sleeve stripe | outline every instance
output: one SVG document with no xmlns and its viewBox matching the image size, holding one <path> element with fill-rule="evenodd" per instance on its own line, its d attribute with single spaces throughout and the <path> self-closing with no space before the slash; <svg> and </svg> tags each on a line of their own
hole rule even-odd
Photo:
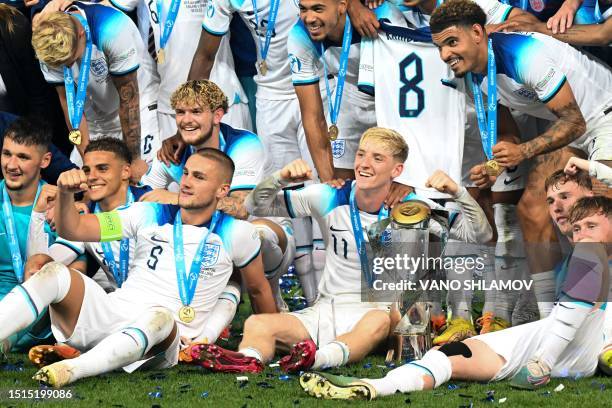
<svg viewBox="0 0 612 408">
<path fill-rule="evenodd" d="M 302 80 L 294 80 L 292 81 L 294 86 L 299 86 L 310 85 L 318 83 L 320 79 L 318 78 L 319 77 L 310 79 Z"/>
<path fill-rule="evenodd" d="M 230 188 L 230 192 L 242 190 L 252 190 L 257 186 L 253 184 L 254 185 L 240 185 L 233 187 Z"/>
<path fill-rule="evenodd" d="M 290 198 L 289 191 L 285 190 L 283 193 L 286 207 L 289 214 L 291 218 L 296 218 L 292 207 Z"/>
<path fill-rule="evenodd" d="M 205 24 L 202 24 L 202 29 L 206 31 L 210 34 L 214 36 L 223 37 L 227 32 L 228 31 L 222 32 L 215 31 L 205 26 Z"/>
<path fill-rule="evenodd" d="M 241 265 L 237 265 L 238 268 L 242 268 L 247 266 L 248 265 L 259 255 L 261 250 L 261 245 L 257 250 L 248 260 L 248 261 Z"/>
<path fill-rule="evenodd" d="M 110 74 L 114 76 L 121 76 L 126 75 L 135 71 L 139 68 L 139 65 L 136 65 L 136 66 L 124 71 L 114 72 L 109 71 Z"/>
<path fill-rule="evenodd" d="M 547 103 L 556 96 L 556 95 L 560 90 L 565 83 L 566 82 L 566 78 L 564 75 L 563 78 L 556 87 L 549 95 L 542 99 L 541 98 L 541 102 L 546 103 Z"/>
<path fill-rule="evenodd" d="M 509 16 L 513 9 L 513 7 L 508 7 L 508 8 L 504 14 L 502 18 L 501 22 L 505 22 Z"/>
</svg>

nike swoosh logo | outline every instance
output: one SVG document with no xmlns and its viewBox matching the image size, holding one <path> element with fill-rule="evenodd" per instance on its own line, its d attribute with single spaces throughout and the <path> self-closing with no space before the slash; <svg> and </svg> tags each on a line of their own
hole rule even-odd
<svg viewBox="0 0 612 408">
<path fill-rule="evenodd" d="M 330 226 L 330 230 L 332 231 L 339 232 L 348 232 L 348 230 L 344 229 L 336 229 L 332 226 Z"/>
<path fill-rule="evenodd" d="M 151 240 L 156 242 L 163 243 L 169 243 L 169 241 L 161 239 L 160 237 L 155 234 L 152 237 L 151 235 Z"/>
<path fill-rule="evenodd" d="M 504 184 L 507 185 L 511 184 L 513 182 L 521 177 L 522 176 L 519 176 L 509 179 L 508 178 L 504 179 Z"/>
</svg>

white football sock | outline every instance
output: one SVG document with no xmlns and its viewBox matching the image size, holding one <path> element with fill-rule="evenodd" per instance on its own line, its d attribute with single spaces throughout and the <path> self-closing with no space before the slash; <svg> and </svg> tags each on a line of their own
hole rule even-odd
<svg viewBox="0 0 612 408">
<path fill-rule="evenodd" d="M 522 232 L 520 226 L 516 209 L 516 205 L 501 203 L 493 204 L 495 223 L 498 235 L 495 254 L 497 256 L 525 257 L 524 242 Z"/>
<path fill-rule="evenodd" d="M 321 279 L 325 264 L 325 255 L 326 253 L 325 248 L 317 248 L 315 247 L 312 254 L 313 262 L 313 268 L 315 272 L 315 283 L 317 287 Z"/>
<path fill-rule="evenodd" d="M 554 271 L 548 271 L 537 273 L 533 273 L 531 276 L 540 314 L 540 319 L 547 317 L 550 313 L 552 311 L 556 288 Z"/>
<path fill-rule="evenodd" d="M 448 304 L 452 312 L 452 318 L 461 317 L 471 322 L 471 312 L 472 290 L 465 290 L 463 281 L 464 282 L 473 280 L 471 271 L 464 271 L 461 273 L 453 269 L 447 269 L 446 274 L 448 281 L 457 281 L 461 282 L 461 288 L 458 290 L 453 290 L 449 289 L 447 296 Z M 460 259 L 460 257 L 456 257 L 456 259 Z"/>
<path fill-rule="evenodd" d="M 348 362 L 350 351 L 348 347 L 345 343 L 336 340 L 325 345 L 316 351 L 314 363 L 312 367 L 314 369 L 324 369 L 338 367 L 344 365 Z"/>
<path fill-rule="evenodd" d="M 303 290 L 304 296 L 309 306 L 313 304 L 317 296 L 317 292 L 316 279 L 313 267 L 312 252 L 305 253 L 300 253 L 296 255 L 294 262 L 296 272 Z"/>
<path fill-rule="evenodd" d="M 206 342 L 212 344 L 216 342 L 219 336 L 223 331 L 232 321 L 236 313 L 240 299 L 240 286 L 235 282 L 229 281 L 212 310 L 209 317 L 206 321 L 202 332 L 200 336 L 193 341 L 198 342 Z"/>
<path fill-rule="evenodd" d="M 28 327 L 37 318 L 39 311 L 31 299 L 29 295 L 21 285 L 16 285 L 0 302 L 0 341 L 6 340 L 12 335 Z M 8 344 L 5 351 L 10 350 L 10 344 Z"/>
<path fill-rule="evenodd" d="M 104 339 L 89 351 L 74 359 L 64 361 L 70 368 L 72 373 L 71 382 L 87 377 L 97 375 L 111 371 L 142 359 L 151 348 L 167 339 L 175 325 L 172 314 L 165 308 L 157 307 L 149 310 L 139 317 L 131 326 L 109 336 Z"/>
<path fill-rule="evenodd" d="M 495 261 L 495 247 L 490 246 L 482 247 L 482 256 L 484 260 L 484 268 L 482 271 L 482 278 L 488 288 L 496 278 Z M 497 294 L 497 290 L 484 290 L 484 301 L 482 313 L 494 311 L 496 302 Z"/>
<path fill-rule="evenodd" d="M 252 347 L 244 347 L 246 348 L 239 349 L 238 352 L 242 354 L 246 357 L 251 357 L 256 359 L 261 362 L 265 361 L 264 360 L 261 353 L 256 349 Z"/>
<path fill-rule="evenodd" d="M 523 276 L 527 276 L 525 268 L 527 268 L 527 262 L 525 258 L 503 257 L 496 257 L 495 267 L 496 271 L 497 279 L 506 282 L 511 282 L 522 278 Z M 504 319 L 510 322 L 512 318 L 512 313 L 514 310 L 517 302 L 520 295 L 519 291 L 509 289 L 498 291 L 495 306 L 495 315 Z"/>
</svg>

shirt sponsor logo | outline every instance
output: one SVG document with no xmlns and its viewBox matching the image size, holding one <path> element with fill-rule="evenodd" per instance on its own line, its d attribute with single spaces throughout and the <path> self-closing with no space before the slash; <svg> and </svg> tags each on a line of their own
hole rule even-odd
<svg viewBox="0 0 612 408">
<path fill-rule="evenodd" d="M 300 72 L 301 68 L 301 61 L 295 55 L 291 54 L 288 55 L 289 59 L 291 72 L 295 74 Z"/>
<path fill-rule="evenodd" d="M 544 78 L 536 84 L 536 88 L 541 89 L 543 89 L 550 81 L 554 76 L 556 72 L 554 68 L 550 68 L 550 69 Z"/>
<path fill-rule="evenodd" d="M 243 169 L 236 172 L 235 171 L 234 177 L 243 176 L 251 176 L 251 177 L 255 176 L 255 171 L 250 169 Z"/>
</svg>

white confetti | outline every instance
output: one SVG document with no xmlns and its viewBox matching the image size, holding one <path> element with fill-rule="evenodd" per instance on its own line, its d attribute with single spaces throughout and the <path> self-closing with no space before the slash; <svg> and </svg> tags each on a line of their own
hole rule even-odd
<svg viewBox="0 0 612 408">
<path fill-rule="evenodd" d="M 499 401 L 500 404 L 505 403 L 507 399 L 505 396 L 504 398 L 500 398 Z"/>
<path fill-rule="evenodd" d="M 275 368 L 280 366 L 280 364 L 278 363 L 273 363 L 269 364 L 270 369 L 271 368 Z"/>
<path fill-rule="evenodd" d="M 247 381 L 250 379 L 246 376 L 238 376 L 237 375 L 236 380 L 240 382 Z"/>
<path fill-rule="evenodd" d="M 559 392 L 563 390 L 565 388 L 563 384 L 559 384 L 554 390 L 554 392 Z"/>
</svg>

